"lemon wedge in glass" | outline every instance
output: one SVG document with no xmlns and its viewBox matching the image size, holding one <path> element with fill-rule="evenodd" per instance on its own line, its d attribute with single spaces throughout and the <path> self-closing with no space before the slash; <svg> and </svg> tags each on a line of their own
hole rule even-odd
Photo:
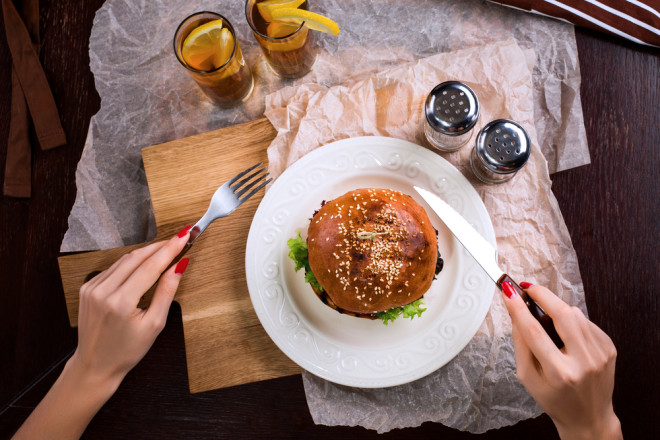
<svg viewBox="0 0 660 440">
<path fill-rule="evenodd" d="M 285 52 L 298 49 L 306 44 L 309 30 L 307 27 L 303 27 L 297 32 L 301 24 L 281 21 L 274 21 L 269 24 L 267 28 L 266 35 L 271 38 L 276 39 L 278 41 L 265 40 L 261 43 L 263 47 L 269 50 L 279 52 Z"/>
<path fill-rule="evenodd" d="M 273 19 L 278 20 L 299 23 L 305 22 L 305 25 L 311 29 L 331 34 L 335 36 L 339 34 L 340 30 L 338 25 L 332 20 L 322 15 L 301 9 L 293 8 L 278 8 L 272 10 L 271 13 Z"/>
<path fill-rule="evenodd" d="M 220 67 L 226 63 L 231 56 L 234 49 L 234 38 L 229 29 L 225 28 L 221 30 L 219 46 L 217 50 L 213 59 L 214 68 Z"/>
<path fill-rule="evenodd" d="M 282 38 L 292 34 L 301 26 L 297 23 L 286 22 L 282 21 L 272 21 L 268 26 L 266 31 L 266 35 L 272 38 Z"/>
<path fill-rule="evenodd" d="M 233 52 L 234 46 L 234 38 L 228 28 L 223 27 L 223 20 L 215 20 L 204 24 L 196 28 L 188 35 L 184 41 L 182 49 L 182 55 L 185 62 L 194 69 L 205 71 L 213 70 L 225 64 Z"/>
<path fill-rule="evenodd" d="M 272 14 L 273 10 L 281 8 L 298 8 L 306 0 L 267 0 L 257 3 L 256 5 L 261 16 L 268 22 L 274 21 Z"/>
</svg>

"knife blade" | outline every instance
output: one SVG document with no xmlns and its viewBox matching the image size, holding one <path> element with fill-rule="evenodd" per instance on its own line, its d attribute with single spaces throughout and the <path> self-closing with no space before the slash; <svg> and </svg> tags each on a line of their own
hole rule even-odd
<svg viewBox="0 0 660 440">
<path fill-rule="evenodd" d="M 528 294 L 499 267 L 496 249 L 477 231 L 470 225 L 468 221 L 438 196 L 424 189 L 414 186 L 417 191 L 453 234 L 501 290 L 503 282 L 509 282 L 521 297 L 531 313 L 539 322 L 559 349 L 565 345 L 557 333 L 552 320 L 537 303 L 530 298 Z"/>
</svg>

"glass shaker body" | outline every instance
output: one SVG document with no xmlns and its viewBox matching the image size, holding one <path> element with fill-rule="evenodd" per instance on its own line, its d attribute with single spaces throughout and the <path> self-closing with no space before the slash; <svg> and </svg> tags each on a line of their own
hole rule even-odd
<svg viewBox="0 0 660 440">
<path fill-rule="evenodd" d="M 503 183 L 511 179 L 525 164 L 530 156 L 531 144 L 529 137 L 523 127 L 514 121 L 506 119 L 499 119 L 490 122 L 484 126 L 477 136 L 470 158 L 471 167 L 476 177 L 484 183 L 495 184 Z"/>
<path fill-rule="evenodd" d="M 476 94 L 466 85 L 458 81 L 447 81 L 436 86 L 427 97 L 424 108 L 425 117 L 424 122 L 424 133 L 429 143 L 440 151 L 449 152 L 457 150 L 468 142 L 472 135 L 472 130 L 479 118 L 479 104 Z"/>
</svg>

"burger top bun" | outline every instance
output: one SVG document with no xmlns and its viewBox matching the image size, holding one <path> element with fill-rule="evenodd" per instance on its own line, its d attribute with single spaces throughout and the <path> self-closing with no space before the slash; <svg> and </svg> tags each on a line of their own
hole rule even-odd
<svg viewBox="0 0 660 440">
<path fill-rule="evenodd" d="M 310 267 L 316 278 L 334 304 L 345 311 L 361 314 L 375 313 L 406 305 L 422 297 L 429 288 L 434 278 L 438 253 L 436 232 L 423 208 L 409 196 L 394 190 L 366 188 L 351 191 L 324 205 L 313 217 L 310 224 L 307 241 Z"/>
</svg>

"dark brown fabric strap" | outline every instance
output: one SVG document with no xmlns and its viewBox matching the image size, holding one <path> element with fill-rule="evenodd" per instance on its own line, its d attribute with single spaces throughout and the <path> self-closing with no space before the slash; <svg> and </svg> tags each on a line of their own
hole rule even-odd
<svg viewBox="0 0 660 440">
<path fill-rule="evenodd" d="M 14 69 L 12 69 L 12 99 L 11 114 L 5 170 L 5 178 L 3 188 L 3 193 L 8 196 L 21 198 L 30 197 L 31 193 L 31 148 L 29 140 L 29 116 L 27 107 L 17 75 Z"/>
<path fill-rule="evenodd" d="M 579 26 L 590 28 L 638 43 L 660 47 L 660 1 L 656 0 L 527 0 L 493 0 L 497 3 L 565 20 Z"/>
<path fill-rule="evenodd" d="M 31 154 L 29 120 L 31 116 L 40 146 L 45 150 L 65 144 L 66 140 L 54 99 L 38 57 L 39 45 L 39 0 L 22 0 L 22 15 L 19 14 L 11 0 L 2 0 L 2 5 L 6 35 L 13 61 L 12 70 L 12 107 L 3 190 L 3 194 L 14 197 L 29 197 L 31 190 Z"/>
<path fill-rule="evenodd" d="M 26 100 L 37 136 L 42 149 L 53 148 L 66 143 L 65 135 L 61 125 L 55 102 L 44 72 L 26 27 L 11 0 L 2 0 L 3 12 L 5 20 L 5 27 L 8 45 L 12 56 L 14 68 L 17 72 L 21 87 Z"/>
</svg>

